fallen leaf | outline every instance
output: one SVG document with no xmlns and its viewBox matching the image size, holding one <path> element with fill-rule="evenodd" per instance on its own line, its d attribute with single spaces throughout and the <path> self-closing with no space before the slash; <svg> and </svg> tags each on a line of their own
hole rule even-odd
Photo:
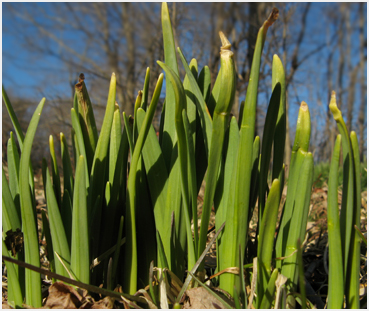
<svg viewBox="0 0 369 311">
<path fill-rule="evenodd" d="M 104 298 L 94 303 L 91 307 L 91 309 L 112 309 L 114 304 L 114 299 L 111 299 L 113 298 L 107 296 L 107 297 Z"/>
<path fill-rule="evenodd" d="M 43 308 L 60 309 L 75 309 L 80 307 L 82 303 L 82 296 L 78 292 L 78 291 L 71 286 L 67 285 L 62 282 L 56 282 L 50 286 L 49 291 L 49 295 Z"/>
<path fill-rule="evenodd" d="M 202 287 L 196 287 L 198 288 L 193 288 L 186 291 L 186 296 L 183 307 L 185 309 L 208 309 L 221 308 L 225 308 L 221 302 L 212 295 L 205 289 Z M 233 307 L 234 303 L 224 295 L 221 292 L 217 291 L 217 295 L 220 295 L 222 299 L 223 299 Z"/>
</svg>

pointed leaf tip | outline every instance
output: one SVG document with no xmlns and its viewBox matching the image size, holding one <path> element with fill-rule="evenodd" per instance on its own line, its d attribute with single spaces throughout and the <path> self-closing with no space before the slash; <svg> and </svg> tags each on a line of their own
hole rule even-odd
<svg viewBox="0 0 369 311">
<path fill-rule="evenodd" d="M 267 30 L 278 18 L 279 16 L 279 10 L 277 8 L 273 8 L 271 13 L 270 14 L 268 18 L 264 23 L 262 27 L 264 32 L 265 34 Z"/>
<path fill-rule="evenodd" d="M 267 22 L 269 25 L 269 26 L 271 25 L 278 19 L 279 15 L 279 11 L 278 9 L 274 7 L 272 10 L 272 11 L 268 18 Z"/>
<path fill-rule="evenodd" d="M 307 111 L 308 110 L 308 106 L 306 102 L 302 101 L 300 107 L 303 111 Z"/>
</svg>

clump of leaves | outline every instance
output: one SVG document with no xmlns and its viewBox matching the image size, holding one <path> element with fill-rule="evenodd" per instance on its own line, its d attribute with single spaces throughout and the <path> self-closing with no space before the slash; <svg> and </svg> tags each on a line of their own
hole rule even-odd
<svg viewBox="0 0 369 311">
<path fill-rule="evenodd" d="M 60 134 L 62 166 L 63 173 L 59 172 L 53 137 L 49 140 L 51 169 L 43 159 L 43 178 L 47 208 L 43 218 L 43 226 L 49 251 L 52 277 L 97 293 L 120 297 L 127 307 L 180 307 L 185 291 L 190 287 L 201 287 L 217 298 L 218 306 L 233 307 L 204 283 L 206 273 L 204 258 L 212 243 L 217 242 L 217 275 L 212 277 L 215 285 L 232 296 L 236 307 L 277 308 L 311 305 L 305 294 L 302 258 L 314 171 L 313 155 L 309 151 L 311 123 L 308 105 L 302 101 L 299 112 L 289 171 L 287 195 L 277 233 L 277 222 L 285 176 L 284 155 L 286 131 L 286 92 L 284 68 L 279 56 L 273 55 L 272 74 L 272 91 L 265 122 L 262 143 L 254 131 L 261 60 L 268 29 L 278 18 L 278 9 L 273 10 L 258 32 L 245 102 L 240 105 L 239 121 L 230 114 L 235 98 L 236 70 L 231 43 L 221 31 L 220 67 L 215 84 L 211 86 L 208 66 L 199 70 L 195 58 L 189 64 L 180 48 L 176 49 L 167 3 L 163 3 L 161 14 L 163 34 L 164 62 L 158 61 L 166 76 L 166 93 L 158 139 L 152 123 L 163 85 L 164 73 L 158 75 L 153 95 L 149 101 L 148 87 L 151 77 L 148 67 L 143 88 L 137 95 L 133 117 L 121 112 L 116 99 L 116 75 L 112 73 L 104 119 L 99 133 L 96 128 L 92 103 L 82 74 L 77 85 L 71 114 L 73 155 L 76 166 L 73 171 L 65 134 Z M 45 103 L 44 98 L 37 107 L 24 137 L 4 88 L 3 98 L 14 126 L 21 154 L 19 154 L 12 132 L 8 143 L 7 156 L 9 181 L 3 172 L 3 251 L 8 273 L 8 299 L 14 306 L 21 306 L 25 299 L 26 304 L 37 308 L 42 306 L 39 247 L 33 177 L 30 154 L 38 123 Z M 332 97 L 331 109 L 340 129 L 344 153 L 343 184 L 344 198 L 339 219 L 336 200 L 338 184 L 334 182 L 338 174 L 337 161 L 332 161 L 329 180 L 328 228 L 330 236 L 330 256 L 344 259 L 330 267 L 335 273 L 329 284 L 329 307 L 342 307 L 344 294 L 348 306 L 357 308 L 359 299 L 358 239 L 352 228 L 358 219 L 360 184 L 360 174 L 354 133 L 348 135 Z M 13 254 L 6 249 L 4 232 L 23 231 L 24 248 Z M 257 239 L 248 243 L 249 221 L 256 205 L 258 210 Z M 205 189 L 200 228 L 198 228 L 197 197 L 204 180 Z M 207 238 L 210 215 L 214 206 L 216 234 L 207 246 Z M 187 74 L 182 80 L 179 74 L 177 54 Z M 252 262 L 246 262 L 244 255 L 247 247 L 249 257 L 254 258 Z M 121 284 L 123 293 L 112 292 Z M 244 268 L 251 268 L 253 273 L 245 273 Z M 251 285 L 251 293 L 246 293 L 246 287 Z M 148 286 L 138 291 L 142 284 Z"/>
</svg>

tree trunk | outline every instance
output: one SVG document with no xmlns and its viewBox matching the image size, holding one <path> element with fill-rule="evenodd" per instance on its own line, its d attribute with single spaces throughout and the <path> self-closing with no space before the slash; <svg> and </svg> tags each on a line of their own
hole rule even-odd
<svg viewBox="0 0 369 311">
<path fill-rule="evenodd" d="M 365 69 L 366 71 L 364 51 L 366 43 L 364 41 L 364 14 L 366 14 L 363 3 L 359 3 L 359 13 L 360 41 L 360 46 L 359 50 L 360 56 L 360 69 L 359 67 L 360 75 L 360 84 L 361 94 L 360 109 L 358 115 L 359 139 L 359 144 L 360 160 L 364 162 L 364 142 L 365 144 L 364 135 L 365 127 L 366 103 L 366 88 Z"/>
<path fill-rule="evenodd" d="M 285 150 L 284 154 L 285 170 L 285 176 L 288 176 L 291 154 L 291 143 L 289 127 L 289 117 L 288 113 L 289 111 L 288 106 L 289 108 L 288 96 L 287 87 L 286 90 L 286 133 Z M 287 53 L 286 45 L 287 37 L 287 25 L 288 21 L 284 20 L 283 27 L 282 41 L 283 55 L 283 64 L 286 69 Z"/>
<path fill-rule="evenodd" d="M 329 104 L 331 96 L 331 92 L 333 91 L 332 81 L 333 51 L 329 54 L 328 59 L 328 69 L 327 74 L 328 88 L 327 101 L 326 110 L 327 108 L 326 126 L 325 133 L 327 134 L 328 138 L 328 144 L 324 146 L 323 157 L 325 159 L 330 159 L 331 155 L 333 154 L 334 142 L 335 142 L 336 130 L 335 122 L 333 122 L 333 126 L 331 126 L 331 122 L 332 118 L 331 112 L 329 108 Z"/>
<path fill-rule="evenodd" d="M 127 51 L 126 60 L 126 82 L 123 91 L 124 102 L 123 103 L 123 109 L 128 116 L 133 114 L 135 99 L 135 45 L 132 24 L 130 21 L 130 18 L 133 13 L 131 9 L 131 3 L 124 2 L 122 5 L 122 19 L 124 31 L 126 42 Z"/>
<path fill-rule="evenodd" d="M 356 88 L 357 76 L 359 68 L 360 62 L 350 73 L 350 79 L 348 88 L 347 109 L 347 114 L 346 118 L 347 118 L 346 122 L 347 128 L 349 132 L 353 130 L 352 124 L 353 112 L 355 100 Z"/>
</svg>

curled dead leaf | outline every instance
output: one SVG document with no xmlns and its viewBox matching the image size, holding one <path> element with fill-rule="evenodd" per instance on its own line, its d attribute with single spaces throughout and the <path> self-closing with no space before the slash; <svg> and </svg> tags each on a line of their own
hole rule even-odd
<svg viewBox="0 0 369 311">
<path fill-rule="evenodd" d="M 78 292 L 78 291 L 71 286 L 67 285 L 62 282 L 56 282 L 50 286 L 49 291 L 49 295 L 43 308 L 58 309 L 75 309 L 80 307 L 83 298 Z"/>
<path fill-rule="evenodd" d="M 51 285 L 49 289 L 49 294 L 47 298 L 46 302 L 43 308 L 58 309 L 112 309 L 114 305 L 114 299 L 108 296 L 100 300 L 96 301 L 90 296 L 88 294 L 87 290 L 83 289 L 77 289 L 71 286 L 59 281 Z"/>
<path fill-rule="evenodd" d="M 208 309 L 221 308 L 225 308 L 221 302 L 212 295 L 205 289 L 202 287 L 196 287 L 198 288 L 193 288 L 186 291 L 186 295 L 183 307 L 185 309 Z M 234 306 L 234 302 L 229 299 L 226 295 L 219 291 L 216 291 L 217 295 L 220 295 L 222 299 L 223 299 L 232 306 Z"/>
</svg>

